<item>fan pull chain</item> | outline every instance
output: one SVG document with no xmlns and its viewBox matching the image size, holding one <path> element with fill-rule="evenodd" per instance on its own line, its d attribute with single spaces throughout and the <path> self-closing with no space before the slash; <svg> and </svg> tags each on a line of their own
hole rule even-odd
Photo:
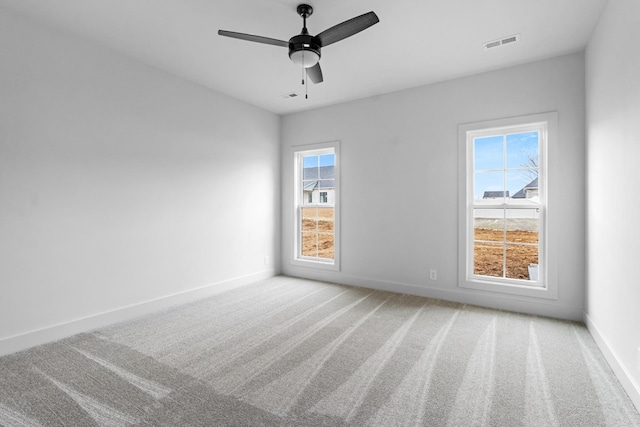
<svg viewBox="0 0 640 427">
<path fill-rule="evenodd" d="M 304 66 L 305 62 L 304 61 L 304 49 L 302 52 L 302 85 L 305 86 L 305 99 L 308 99 L 308 81 L 305 85 L 305 78 L 306 76 L 308 80 L 308 76 L 306 74 L 306 69 Z"/>
<path fill-rule="evenodd" d="M 305 76 L 304 59 L 304 49 L 302 52 L 302 67 L 301 65 L 302 71 L 302 85 L 305 85 Z"/>
</svg>

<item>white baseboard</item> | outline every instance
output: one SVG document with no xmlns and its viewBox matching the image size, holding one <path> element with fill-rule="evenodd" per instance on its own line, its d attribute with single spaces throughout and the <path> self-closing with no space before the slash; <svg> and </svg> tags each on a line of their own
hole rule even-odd
<svg viewBox="0 0 640 427">
<path fill-rule="evenodd" d="M 276 274 L 276 270 L 270 269 L 264 271 L 214 283 L 203 287 L 165 296 L 113 310 L 78 319 L 17 335 L 0 339 L 0 356 L 18 352 L 36 346 L 59 340 L 79 333 L 93 330 L 143 315 L 152 313 L 169 307 L 194 301 L 214 295 L 239 287 L 272 277 Z"/>
<path fill-rule="evenodd" d="M 620 363 L 618 358 L 615 353 L 597 327 L 586 312 L 584 314 L 584 322 L 607 361 L 625 390 L 633 402 L 637 410 L 640 412 L 640 387 L 635 381 L 623 364 Z"/>
<path fill-rule="evenodd" d="M 583 307 L 576 307 L 559 304 L 553 301 L 493 292 L 470 290 L 456 287 L 446 289 L 414 284 L 386 281 L 349 275 L 329 271 L 289 267 L 282 273 L 292 276 L 341 284 L 413 295 L 467 304 L 523 313 L 576 321 L 583 321 Z"/>
</svg>

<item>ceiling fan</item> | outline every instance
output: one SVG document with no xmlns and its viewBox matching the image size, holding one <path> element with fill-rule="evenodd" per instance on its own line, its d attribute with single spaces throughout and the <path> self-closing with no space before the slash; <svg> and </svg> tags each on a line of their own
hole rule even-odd
<svg viewBox="0 0 640 427">
<path fill-rule="evenodd" d="M 313 14 L 313 8 L 307 4 L 299 4 L 296 11 L 303 19 L 303 27 L 301 33 L 292 37 L 287 41 L 254 35 L 222 30 L 217 31 L 219 35 L 244 40 L 289 48 L 289 57 L 296 64 L 304 68 L 309 79 L 314 83 L 323 83 L 323 77 L 319 62 L 322 48 L 351 36 L 379 22 L 378 16 L 372 11 L 340 23 L 314 36 L 310 35 L 306 27 L 306 19 Z"/>
</svg>

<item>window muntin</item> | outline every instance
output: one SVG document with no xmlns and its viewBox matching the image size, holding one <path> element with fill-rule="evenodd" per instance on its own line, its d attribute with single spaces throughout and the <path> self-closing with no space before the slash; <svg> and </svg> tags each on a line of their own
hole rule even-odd
<svg viewBox="0 0 640 427">
<path fill-rule="evenodd" d="M 327 143 L 323 148 L 295 151 L 295 211 L 296 225 L 294 247 L 294 263 L 318 267 L 330 267 L 334 269 L 338 267 L 337 226 L 336 210 L 337 190 L 337 154 L 336 146 Z"/>
<path fill-rule="evenodd" d="M 544 287 L 544 213 L 545 209 L 543 165 L 546 130 L 545 122 L 494 129 L 483 129 L 467 132 L 467 177 L 469 181 L 467 199 L 467 267 L 466 272 L 467 280 L 487 281 L 499 284 L 533 287 Z"/>
</svg>

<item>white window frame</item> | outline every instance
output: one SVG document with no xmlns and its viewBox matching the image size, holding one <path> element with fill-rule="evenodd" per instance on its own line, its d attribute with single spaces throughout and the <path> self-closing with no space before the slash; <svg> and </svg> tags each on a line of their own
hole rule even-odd
<svg viewBox="0 0 640 427">
<path fill-rule="evenodd" d="M 552 185 L 555 172 L 553 160 L 556 156 L 557 138 L 557 113 L 553 112 L 459 125 L 459 236 L 458 285 L 463 288 L 548 299 L 558 299 L 557 263 L 557 234 L 553 213 L 553 198 L 555 194 Z M 541 216 L 539 235 L 540 251 L 538 281 L 533 283 L 517 279 L 497 278 L 474 274 L 473 257 L 474 223 L 473 215 L 474 199 L 473 138 L 504 133 L 525 132 L 533 128 L 541 129 L 540 140 L 539 163 L 540 212 Z M 511 205 L 502 204 L 501 207 L 512 209 Z"/>
<path fill-rule="evenodd" d="M 339 166 L 340 162 L 340 145 L 339 141 L 331 142 L 292 147 L 293 159 L 294 181 L 293 196 L 294 202 L 293 210 L 294 215 L 293 252 L 291 262 L 293 265 L 327 270 L 340 271 L 340 170 Z M 303 205 L 306 207 L 315 206 L 322 207 L 333 206 L 334 210 L 334 258 L 332 259 L 301 256 L 300 240 L 301 234 L 301 209 Z M 334 173 L 334 202 L 332 206 L 330 203 L 315 203 L 312 205 L 302 203 L 304 200 L 304 192 L 302 186 L 302 170 L 303 168 L 302 157 L 312 155 L 322 155 L 324 154 L 334 154 L 335 158 Z"/>
</svg>

